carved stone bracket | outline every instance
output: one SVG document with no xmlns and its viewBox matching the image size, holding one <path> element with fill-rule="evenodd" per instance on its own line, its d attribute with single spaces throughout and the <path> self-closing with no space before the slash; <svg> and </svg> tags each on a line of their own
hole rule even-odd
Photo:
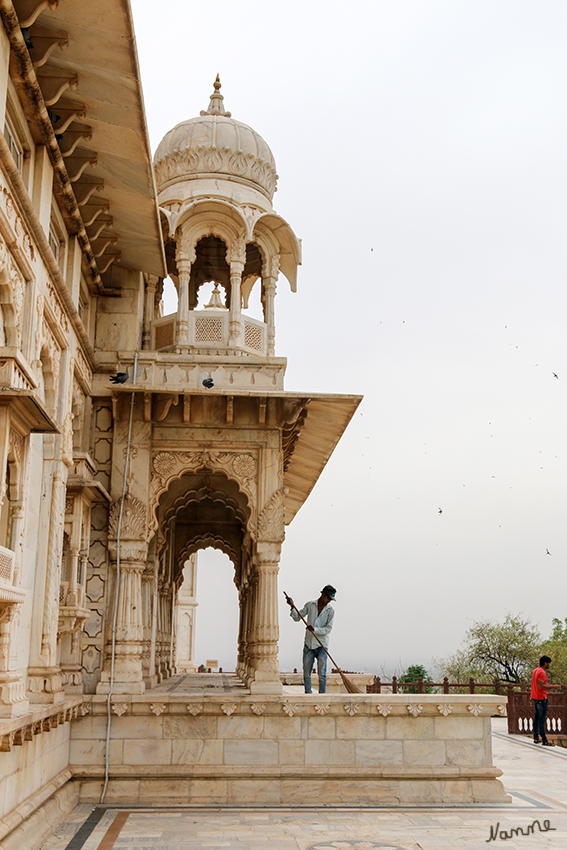
<svg viewBox="0 0 567 850">
<path fill-rule="evenodd" d="M 120 529 L 120 538 L 123 540 L 134 541 L 146 541 L 147 537 L 147 509 L 145 504 L 141 501 L 127 494 L 124 499 L 124 504 L 122 512 L 122 519 Z M 109 538 L 116 540 L 119 531 L 118 527 L 119 523 L 121 502 L 118 500 L 113 502 L 110 508 L 109 519 Z"/>
<path fill-rule="evenodd" d="M 274 493 L 260 514 L 258 521 L 258 540 L 269 542 L 283 542 L 285 536 L 284 521 L 285 497 L 288 492 L 288 488 L 282 488 Z"/>
<path fill-rule="evenodd" d="M 62 710 L 58 709 L 48 715 L 24 724 L 20 727 L 1 735 L 0 740 L 0 752 L 9 752 L 15 747 L 21 746 L 26 742 L 31 741 L 38 735 L 45 732 L 49 732 L 58 726 L 75 719 L 80 718 L 83 714 L 81 705 L 75 705 Z"/>
</svg>

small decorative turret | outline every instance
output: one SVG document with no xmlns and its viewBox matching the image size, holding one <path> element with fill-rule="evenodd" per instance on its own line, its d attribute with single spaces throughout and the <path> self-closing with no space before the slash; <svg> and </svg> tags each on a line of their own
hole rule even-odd
<svg viewBox="0 0 567 850">
<path fill-rule="evenodd" d="M 208 110 L 199 112 L 201 116 L 212 115 L 220 115 L 229 118 L 231 117 L 231 112 L 225 111 L 223 105 L 224 97 L 220 93 L 221 83 L 219 74 L 217 74 L 214 84 L 214 91 L 210 98 Z"/>
<path fill-rule="evenodd" d="M 221 295 L 218 287 L 218 283 L 215 282 L 213 290 L 211 294 L 210 301 L 205 305 L 205 309 L 226 310 L 228 309 L 223 303 L 221 299 Z"/>
</svg>

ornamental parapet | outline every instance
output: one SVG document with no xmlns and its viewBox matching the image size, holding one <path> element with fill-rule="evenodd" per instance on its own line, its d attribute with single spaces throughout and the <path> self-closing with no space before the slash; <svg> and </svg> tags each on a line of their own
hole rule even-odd
<svg viewBox="0 0 567 850">
<path fill-rule="evenodd" d="M 141 352 L 138 357 L 136 379 L 134 384 L 134 354 L 130 352 L 119 352 L 110 354 L 106 352 L 96 352 L 104 370 L 94 376 L 94 395 L 109 395 L 111 389 L 130 393 L 134 389 L 148 392 L 197 393 L 209 393 L 202 381 L 211 378 L 214 386 L 213 393 L 220 390 L 226 393 L 236 393 L 282 392 L 284 384 L 284 376 L 287 362 L 285 358 L 268 358 L 215 349 L 207 354 L 200 353 L 178 354 L 171 352 Z M 109 372 L 122 371 L 129 373 L 128 381 L 120 385 L 112 385 L 109 380 Z"/>
<path fill-rule="evenodd" d="M 229 311 L 209 310 L 189 311 L 187 318 L 188 330 L 187 344 L 182 347 L 195 353 L 203 353 L 208 354 L 218 349 L 229 349 L 230 324 L 234 322 L 238 323 L 240 343 L 232 350 L 240 354 L 245 353 L 267 356 L 267 325 L 263 322 L 241 314 L 237 319 L 230 319 Z M 152 348 L 157 351 L 172 350 L 176 347 L 175 341 L 178 321 L 178 312 L 154 320 L 152 324 Z"/>
<path fill-rule="evenodd" d="M 204 690 L 166 693 L 157 689 L 138 696 L 121 695 L 112 703 L 114 739 L 117 756 L 110 765 L 109 794 L 119 795 L 122 802 L 150 803 L 167 784 L 168 800 L 201 805 L 327 805 L 374 806 L 490 804 L 511 802 L 498 778 L 502 772 L 492 764 L 491 717 L 505 701 L 502 696 L 484 695 L 304 694 L 292 689 L 282 695 L 240 695 L 235 689 L 213 695 Z M 104 736 L 107 721 L 105 697 L 86 697 L 92 713 L 72 729 L 70 761 L 76 778 L 82 780 L 81 800 L 85 802 L 98 801 L 104 776 L 104 755 L 94 754 L 93 741 Z"/>
<path fill-rule="evenodd" d="M 89 711 L 89 707 L 83 704 L 83 697 L 75 697 L 75 698 L 31 712 L 20 717 L 0 722 L 0 753 L 11 752 L 14 747 L 22 746 L 29 741 L 33 741 L 37 735 L 50 732 L 63 724 L 83 716 Z"/>
</svg>

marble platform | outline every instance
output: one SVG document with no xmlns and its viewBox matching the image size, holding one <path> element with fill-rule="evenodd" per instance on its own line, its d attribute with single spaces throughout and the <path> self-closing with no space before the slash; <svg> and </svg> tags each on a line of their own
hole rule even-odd
<svg viewBox="0 0 567 850">
<path fill-rule="evenodd" d="M 252 695 L 233 678 L 222 674 L 194 674 L 166 682 L 146 694 L 121 696 L 112 701 L 111 738 L 107 802 L 144 804 L 169 803 L 196 805 L 352 806 L 481 803 L 505 803 L 508 799 L 492 761 L 490 717 L 505 711 L 505 698 L 491 695 L 303 694 L 299 688 L 289 688 L 281 695 Z M 99 802 L 103 782 L 107 705 L 103 695 L 85 696 L 86 715 L 71 726 L 70 765 L 83 802 Z"/>
<path fill-rule="evenodd" d="M 124 850 L 134 847 L 149 850 L 199 850 L 204 847 L 214 850 L 314 850 L 373 850 L 378 847 L 384 850 L 472 850 L 501 845 L 511 850 L 553 850 L 567 845 L 567 753 L 559 748 L 545 750 L 535 747 L 520 736 L 508 736 L 504 718 L 492 718 L 492 745 L 495 764 L 503 770 L 502 780 L 512 803 L 505 805 L 466 805 L 447 808 L 425 805 L 417 807 L 337 808 L 200 808 L 168 807 L 143 809 L 113 804 L 106 808 L 80 803 L 43 844 L 40 850 Z M 540 833 L 536 824 L 534 834 L 501 839 L 500 833 L 509 834 L 520 826 L 525 831 L 537 821 L 545 831 Z M 497 840 L 487 841 L 498 825 Z"/>
</svg>

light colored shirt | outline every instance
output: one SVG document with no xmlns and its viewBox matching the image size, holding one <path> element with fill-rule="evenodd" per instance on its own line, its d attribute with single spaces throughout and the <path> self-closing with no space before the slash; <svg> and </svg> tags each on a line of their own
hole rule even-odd
<svg viewBox="0 0 567 850">
<path fill-rule="evenodd" d="M 305 618 L 308 624 L 313 626 L 314 632 L 319 638 L 324 647 L 328 649 L 329 639 L 329 635 L 332 629 L 335 611 L 329 602 L 319 614 L 318 609 L 318 602 L 315 600 L 306 603 L 299 613 Z M 305 645 L 310 649 L 318 648 L 320 645 L 313 633 L 306 629 L 305 636 Z M 300 617 L 295 608 L 290 608 L 290 616 L 296 621 L 300 621 Z"/>
</svg>

